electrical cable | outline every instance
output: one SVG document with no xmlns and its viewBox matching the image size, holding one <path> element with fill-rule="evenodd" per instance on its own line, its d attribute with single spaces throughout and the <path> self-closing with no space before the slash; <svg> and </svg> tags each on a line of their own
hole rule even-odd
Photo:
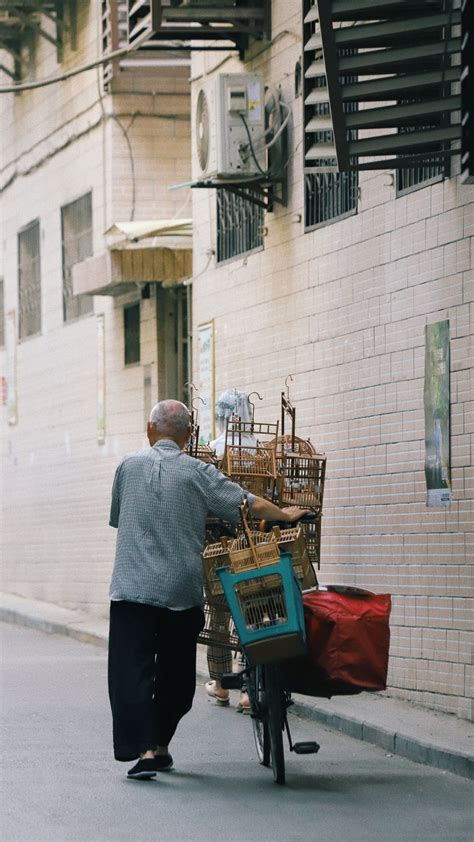
<svg viewBox="0 0 474 842">
<path fill-rule="evenodd" d="M 258 161 L 255 153 L 253 144 L 249 128 L 246 120 L 243 114 L 239 114 L 244 125 L 247 135 L 249 143 L 251 154 L 259 172 L 267 179 L 270 173 L 264 171 L 260 165 L 259 161 Z"/>
<path fill-rule="evenodd" d="M 23 83 L 6 87 L 0 87 L 0 93 L 17 93 L 22 91 L 31 90 L 51 85 L 68 79 L 74 76 L 108 63 L 116 59 L 129 54 L 137 50 L 138 46 L 132 46 L 119 49 L 112 52 L 101 58 L 72 69 L 62 74 L 34 82 Z"/>
</svg>

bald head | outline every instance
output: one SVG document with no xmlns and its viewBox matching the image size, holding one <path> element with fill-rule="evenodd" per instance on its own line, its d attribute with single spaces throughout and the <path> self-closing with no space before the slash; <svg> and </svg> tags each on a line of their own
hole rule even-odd
<svg viewBox="0 0 474 842">
<path fill-rule="evenodd" d="M 159 440 L 164 438 L 168 438 L 173 440 L 183 448 L 188 440 L 191 431 L 190 424 L 190 414 L 188 409 L 183 403 L 173 400 L 166 400 L 160 402 L 153 407 L 147 427 L 147 433 L 149 441 L 152 446 Z"/>
</svg>

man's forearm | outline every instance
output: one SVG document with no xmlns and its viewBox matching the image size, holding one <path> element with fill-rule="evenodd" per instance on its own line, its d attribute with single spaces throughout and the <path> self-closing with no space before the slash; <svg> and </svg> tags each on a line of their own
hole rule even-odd
<svg viewBox="0 0 474 842">
<path fill-rule="evenodd" d="M 290 517 L 286 512 L 274 504 L 261 497 L 256 497 L 256 498 L 252 506 L 252 516 L 255 518 L 263 519 L 271 521 L 276 521 L 291 522 L 294 518 Z"/>
</svg>

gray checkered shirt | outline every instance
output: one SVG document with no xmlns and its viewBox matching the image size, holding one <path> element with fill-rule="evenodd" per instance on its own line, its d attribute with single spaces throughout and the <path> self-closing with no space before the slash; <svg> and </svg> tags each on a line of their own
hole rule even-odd
<svg viewBox="0 0 474 842">
<path fill-rule="evenodd" d="M 113 483 L 110 525 L 118 529 L 115 562 L 110 589 L 110 599 L 143 603 L 180 610 L 202 604 L 203 584 L 201 554 L 205 540 L 205 524 L 208 513 L 232 523 L 238 521 L 244 493 L 238 485 L 232 482 L 214 467 L 187 456 L 173 440 L 162 439 L 151 448 L 125 457 L 117 469 Z M 249 494 L 249 504 L 256 498 Z"/>
</svg>

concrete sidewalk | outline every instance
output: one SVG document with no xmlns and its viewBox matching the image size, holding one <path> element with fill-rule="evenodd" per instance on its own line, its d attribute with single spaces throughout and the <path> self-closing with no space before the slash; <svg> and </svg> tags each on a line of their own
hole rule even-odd
<svg viewBox="0 0 474 842">
<path fill-rule="evenodd" d="M 295 715 L 311 719 L 358 739 L 380 746 L 388 752 L 400 755 L 419 763 L 432 766 L 469 778 L 474 778 L 474 725 L 451 715 L 435 712 L 414 704 L 380 694 L 363 693 L 352 697 L 336 697 L 330 700 L 316 699 L 295 695 L 295 705 L 291 710 Z M 67 635 L 88 643 L 107 648 L 108 621 L 54 605 L 7 594 L 0 594 L 0 620 L 34 628 L 44 632 Z M 203 681 L 208 678 L 205 646 L 199 646 L 197 667 L 199 679 Z"/>
</svg>

